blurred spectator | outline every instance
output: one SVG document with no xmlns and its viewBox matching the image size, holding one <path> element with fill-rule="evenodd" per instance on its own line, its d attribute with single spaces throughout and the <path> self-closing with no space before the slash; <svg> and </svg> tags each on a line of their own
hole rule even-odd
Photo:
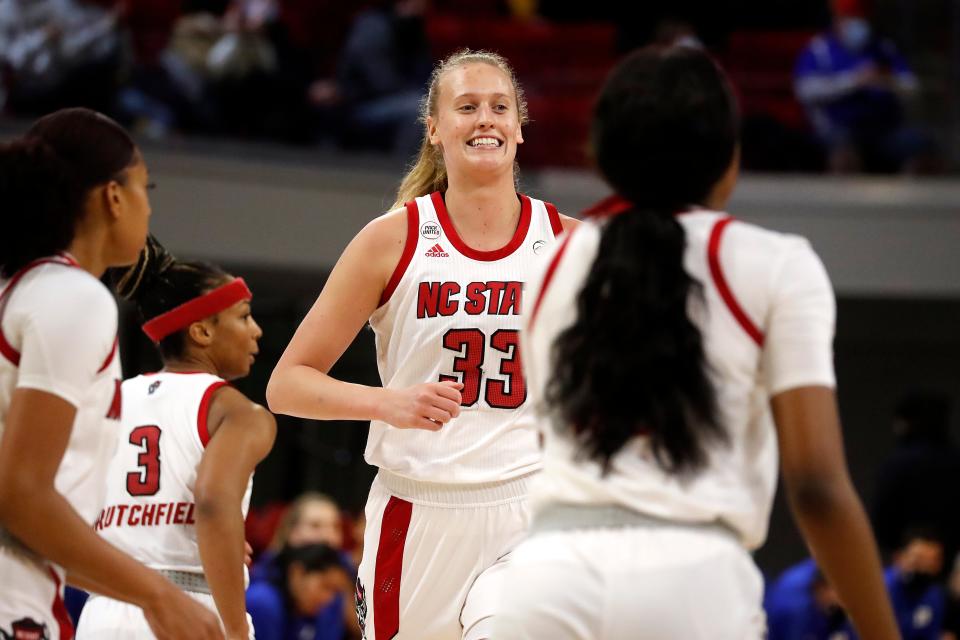
<svg viewBox="0 0 960 640">
<path fill-rule="evenodd" d="M 128 81 L 119 91 L 117 101 L 118 116 L 137 131 L 150 137 L 163 137 L 174 131 L 215 131 L 216 111 L 210 93 L 206 59 L 211 48 L 226 32 L 221 16 L 210 12 L 206 4 L 176 0 L 127 0 L 124 13 L 124 22 L 129 32 L 133 46 L 133 67 Z"/>
<path fill-rule="evenodd" d="M 946 583 L 946 609 L 944 617 L 944 624 L 942 640 L 960 640 L 960 554 L 954 558 L 952 567 Z"/>
<path fill-rule="evenodd" d="M 868 19 L 866 0 L 832 0 L 833 23 L 831 29 L 816 36 L 800 54 L 795 69 L 795 88 L 798 99 L 805 106 L 814 129 L 827 150 L 830 169 L 838 174 L 864 170 L 872 172 L 929 172 L 934 170 L 936 155 L 930 139 L 905 124 L 904 99 L 918 92 L 918 80 L 891 41 L 876 36 Z"/>
<path fill-rule="evenodd" d="M 319 614 L 339 596 L 350 582 L 337 551 L 326 544 L 309 544 L 285 547 L 276 557 L 277 573 L 269 580 L 262 580 L 251 583 L 246 596 L 248 611 L 252 619 L 257 640 L 315 640 L 329 638 L 339 640 L 343 637 L 341 625 L 339 634 L 330 628 Z"/>
<path fill-rule="evenodd" d="M 311 86 L 310 95 L 314 104 L 320 108 L 338 103 L 342 115 L 341 144 L 347 147 L 377 148 L 407 157 L 416 152 L 422 139 L 423 125 L 419 120 L 419 108 L 432 65 L 424 22 L 425 0 L 381 1 L 356 16 L 339 57 L 335 84 L 320 79 Z"/>
<path fill-rule="evenodd" d="M 0 104 L 5 97 L 7 110 L 18 115 L 41 114 L 67 106 L 84 106 L 109 113 L 116 88 L 121 61 L 121 53 L 116 11 L 82 0 L 0 0 L 0 65 L 3 71 L 3 86 L 0 90 Z"/>
<path fill-rule="evenodd" d="M 342 640 L 345 636 L 353 638 L 359 637 L 360 631 L 355 612 L 353 582 L 357 569 L 350 555 L 343 551 L 343 525 L 340 509 L 334 501 L 323 494 L 312 492 L 302 495 L 293 502 L 281 520 L 270 546 L 261 556 L 251 571 L 251 591 L 257 583 L 281 584 L 284 573 L 282 550 L 310 544 L 323 544 L 336 550 L 339 564 L 346 578 L 338 584 L 338 592 L 328 601 L 312 613 L 310 627 L 315 635 L 304 636 L 303 640 Z"/>
<path fill-rule="evenodd" d="M 929 525 L 941 533 L 945 544 L 947 557 L 953 557 L 960 548 L 960 451 L 950 439 L 951 400 L 946 394 L 928 391 L 916 391 L 905 396 L 895 407 L 893 428 L 897 446 L 880 468 L 874 495 L 872 519 L 878 541 L 885 550 L 892 550 L 900 544 L 909 526 L 916 524 Z"/>
<path fill-rule="evenodd" d="M 826 580 L 811 558 L 788 569 L 773 583 L 768 587 L 764 605 L 767 613 L 769 640 L 851 640 L 856 637 L 834 589 Z"/>
<path fill-rule="evenodd" d="M 944 565 L 944 551 L 942 542 L 937 533 L 931 529 L 917 528 L 908 532 L 903 546 L 894 555 L 893 562 L 885 573 L 887 587 L 894 609 L 903 640 L 941 640 L 946 601 L 945 591 L 938 581 Z"/>
</svg>

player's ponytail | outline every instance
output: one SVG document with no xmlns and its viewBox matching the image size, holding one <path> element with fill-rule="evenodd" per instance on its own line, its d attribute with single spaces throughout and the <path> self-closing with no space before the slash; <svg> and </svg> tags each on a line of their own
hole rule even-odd
<svg viewBox="0 0 960 640">
<path fill-rule="evenodd" d="M 524 92 L 507 60 L 498 54 L 488 51 L 464 49 L 449 56 L 434 67 L 428 86 L 428 91 L 421 103 L 420 120 L 426 128 L 427 116 L 436 117 L 440 82 L 443 75 L 449 70 L 468 64 L 482 63 L 497 67 L 509 78 L 514 88 L 518 117 L 521 124 L 526 124 L 528 120 L 527 104 Z M 437 191 L 445 192 L 447 188 L 447 175 L 441 148 L 430 143 L 425 129 L 421 146 L 415 161 L 401 181 L 392 209 L 398 208 L 417 197 Z M 518 168 L 515 164 L 514 176 L 517 181 L 519 174 Z"/>
<path fill-rule="evenodd" d="M 154 236 L 150 235 L 136 263 L 130 267 L 110 270 L 117 294 L 122 298 L 134 303 L 144 321 L 150 320 L 210 291 L 228 281 L 231 276 L 216 266 L 208 263 L 180 261 L 170 254 Z M 177 331 L 163 338 L 158 345 L 161 355 L 165 359 L 174 359 L 183 356 L 186 344 L 184 331 Z"/>
<path fill-rule="evenodd" d="M 0 196 L 3 230 L 0 234 L 0 276 L 8 277 L 33 260 L 66 250 L 72 241 L 77 223 L 83 214 L 86 196 L 90 190 L 111 180 L 123 181 L 125 169 L 135 162 L 137 151 L 133 141 L 122 127 L 102 114 L 87 109 L 75 108 L 58 111 L 37 120 L 24 136 L 0 147 Z"/>
<path fill-rule="evenodd" d="M 725 441 L 727 436 L 716 416 L 716 395 L 707 372 L 700 332 L 687 313 L 698 306 L 700 287 L 684 269 L 685 232 L 674 214 L 705 202 L 734 159 L 739 126 L 733 96 L 721 71 L 706 54 L 687 48 L 646 48 L 628 57 L 609 76 L 595 108 L 592 137 L 597 163 L 608 182 L 634 206 L 604 222 L 598 252 L 578 299 L 576 321 L 554 342 L 553 373 L 545 399 L 579 438 L 583 453 L 608 468 L 612 457 L 632 438 L 645 435 L 658 465 L 669 472 L 695 471 L 707 463 L 707 440 Z"/>
</svg>

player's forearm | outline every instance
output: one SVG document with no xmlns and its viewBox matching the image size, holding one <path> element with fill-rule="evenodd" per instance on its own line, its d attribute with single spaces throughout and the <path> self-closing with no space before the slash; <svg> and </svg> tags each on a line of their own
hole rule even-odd
<svg viewBox="0 0 960 640">
<path fill-rule="evenodd" d="M 242 495 L 209 494 L 198 499 L 196 528 L 198 544 L 205 575 L 209 585 L 228 639 L 248 637 L 245 600 L 244 567 L 244 527 L 239 506 Z"/>
<path fill-rule="evenodd" d="M 73 577 L 89 585 L 110 585 L 101 589 L 111 591 L 103 594 L 143 607 L 151 606 L 174 587 L 155 572 L 148 569 L 98 536 L 92 527 L 81 518 L 67 501 L 56 491 L 49 487 L 36 486 L 30 480 L 6 486 L 0 498 L 0 521 L 7 530 L 41 556 L 62 567 Z"/>
<path fill-rule="evenodd" d="M 69 573 L 66 578 L 68 584 L 73 587 L 90 593 L 94 593 L 111 598 L 120 600 L 124 600 L 123 595 L 110 586 L 95 582 L 85 577 L 73 573 Z"/>
<path fill-rule="evenodd" d="M 895 618 L 884 585 L 880 557 L 867 519 L 861 503 L 848 480 L 826 481 L 822 480 L 787 483 L 787 493 L 794 515 L 819 566 L 828 580 L 836 589 L 861 638 L 881 639 L 899 639 Z"/>
<path fill-rule="evenodd" d="M 274 412 L 297 417 L 324 420 L 364 420 L 379 419 L 385 390 L 379 387 L 373 387 L 341 381 L 308 366 L 296 365 L 274 371 L 267 388 L 267 399 L 270 410 Z"/>
</svg>

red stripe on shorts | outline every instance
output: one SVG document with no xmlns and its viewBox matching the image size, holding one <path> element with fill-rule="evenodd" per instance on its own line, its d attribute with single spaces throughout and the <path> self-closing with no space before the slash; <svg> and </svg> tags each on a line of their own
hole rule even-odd
<svg viewBox="0 0 960 640">
<path fill-rule="evenodd" d="M 378 548 L 376 558 L 374 592 L 372 596 L 374 614 L 375 640 L 390 640 L 395 637 L 399 629 L 399 613 L 401 574 L 404 548 L 412 513 L 412 503 L 392 496 L 389 500 L 383 514 Z"/>
<path fill-rule="evenodd" d="M 61 583 L 59 578 L 54 569 L 48 567 L 48 571 L 54 582 L 55 586 L 55 597 L 51 607 L 52 613 L 59 627 L 59 634 L 60 640 L 72 640 L 74 636 L 74 629 L 63 599 L 61 595 Z"/>
</svg>

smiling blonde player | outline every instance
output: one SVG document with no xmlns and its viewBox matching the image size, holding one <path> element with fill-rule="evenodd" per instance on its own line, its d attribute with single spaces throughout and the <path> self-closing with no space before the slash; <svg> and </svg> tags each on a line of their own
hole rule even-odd
<svg viewBox="0 0 960 640">
<path fill-rule="evenodd" d="M 357 582 L 358 614 L 368 640 L 451 640 L 488 638 L 505 558 L 524 532 L 528 519 L 525 501 L 529 476 L 540 468 L 540 457 L 518 350 L 523 284 L 556 236 L 574 221 L 560 216 L 552 205 L 516 193 L 515 158 L 527 112 L 523 95 L 506 60 L 492 53 L 463 51 L 445 60 L 435 69 L 424 105 L 425 136 L 418 160 L 402 182 L 394 210 L 368 224 L 347 247 L 319 297 L 277 365 L 268 388 L 268 400 L 273 410 L 307 418 L 372 420 L 365 459 L 380 468 L 367 503 L 364 553 Z M 376 333 L 378 362 L 383 388 L 361 386 L 337 380 L 326 374 L 368 320 Z"/>
</svg>

